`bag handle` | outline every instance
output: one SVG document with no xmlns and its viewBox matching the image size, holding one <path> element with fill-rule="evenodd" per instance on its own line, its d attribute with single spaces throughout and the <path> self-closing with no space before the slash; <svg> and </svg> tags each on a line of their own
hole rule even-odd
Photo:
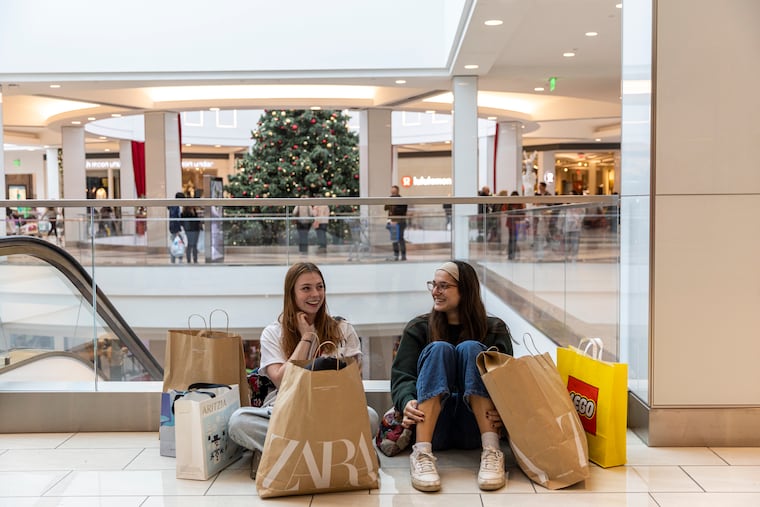
<svg viewBox="0 0 760 507">
<path fill-rule="evenodd" d="M 191 320 L 193 317 L 197 317 L 201 319 L 203 322 L 203 329 L 208 329 L 208 325 L 206 320 L 202 315 L 195 313 L 188 316 L 188 329 L 192 330 L 193 328 L 191 325 Z"/>
<path fill-rule="evenodd" d="M 579 341 L 578 349 L 582 351 L 584 355 L 585 355 L 597 360 L 601 360 L 604 346 L 603 340 L 598 337 L 591 338 L 585 337 Z M 588 353 L 590 349 L 591 353 Z"/>
<path fill-rule="evenodd" d="M 319 356 L 322 349 L 324 345 L 331 345 L 335 351 L 336 359 L 340 355 L 338 346 L 333 341 L 329 341 L 320 342 L 314 349 L 314 354 L 308 359 L 312 360 L 315 359 Z"/>
<path fill-rule="evenodd" d="M 209 329 L 211 329 L 212 319 L 213 315 L 217 312 L 219 312 L 223 313 L 226 318 L 226 327 L 225 331 L 229 333 L 229 316 L 227 312 L 225 310 L 217 308 L 217 309 L 212 310 L 209 314 Z"/>
</svg>

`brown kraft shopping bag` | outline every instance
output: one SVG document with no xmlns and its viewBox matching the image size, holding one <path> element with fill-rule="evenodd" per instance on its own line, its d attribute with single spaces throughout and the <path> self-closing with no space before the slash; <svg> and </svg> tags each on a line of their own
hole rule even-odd
<svg viewBox="0 0 760 507">
<path fill-rule="evenodd" d="M 237 384 L 239 388 L 240 406 L 250 406 L 251 402 L 246 373 L 245 360 L 241 335 L 229 331 L 228 326 L 226 331 L 218 331 L 207 329 L 172 329 L 168 331 L 164 369 L 163 392 L 168 392 L 173 389 L 186 390 L 190 384 L 201 382 L 231 385 Z"/>
<path fill-rule="evenodd" d="M 354 362 L 341 369 L 333 370 L 310 371 L 302 367 L 308 361 L 292 361 L 287 364 L 269 425 L 256 480 L 257 492 L 261 498 L 377 488 L 379 463 L 373 447 L 365 396 L 358 363 Z"/>
<path fill-rule="evenodd" d="M 566 388 L 549 354 L 531 355 L 517 358 L 495 351 L 486 351 L 478 354 L 477 365 L 484 383 L 500 415 L 509 434 L 511 448 L 520 467 L 531 480 L 549 489 L 557 489 L 569 486 L 589 478 L 588 446 L 585 433 Z"/>
</svg>

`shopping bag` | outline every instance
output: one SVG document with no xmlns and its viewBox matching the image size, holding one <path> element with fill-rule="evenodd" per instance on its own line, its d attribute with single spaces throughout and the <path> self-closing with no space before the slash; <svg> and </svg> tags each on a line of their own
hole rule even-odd
<svg viewBox="0 0 760 507">
<path fill-rule="evenodd" d="M 563 381 L 566 385 L 586 433 L 588 443 L 590 460 L 604 468 L 626 464 L 627 392 L 627 364 L 623 363 L 607 362 L 602 360 L 603 343 L 600 339 L 582 339 L 578 347 L 557 348 L 557 366 Z"/>
<path fill-rule="evenodd" d="M 240 407 L 238 385 L 230 386 L 206 387 L 188 392 L 174 402 L 176 441 L 176 477 L 182 479 L 206 480 L 238 459 L 244 450 L 229 438 L 229 420 L 232 413 Z"/>
<path fill-rule="evenodd" d="M 476 362 L 487 390 L 509 434 L 510 446 L 521 469 L 533 481 L 549 489 L 558 489 L 572 485 L 589 477 L 588 451 L 585 433 L 572 403 L 567 395 L 567 391 L 549 354 L 530 355 L 518 358 L 492 350 L 480 352 Z"/>
<path fill-rule="evenodd" d="M 256 485 L 259 496 L 263 498 L 282 496 L 363 489 L 374 489 L 378 487 L 378 460 L 372 445 L 370 425 L 358 363 L 354 362 L 342 368 L 313 371 L 302 368 L 308 361 L 291 361 L 285 364 L 285 371 L 270 422 L 257 474 Z"/>
<path fill-rule="evenodd" d="M 175 257 L 182 257 L 185 253 L 185 243 L 182 238 L 180 234 L 175 234 L 173 238 L 170 243 L 170 254 Z"/>
<path fill-rule="evenodd" d="M 183 391 L 179 391 L 173 389 L 168 392 L 161 392 L 161 408 L 159 428 L 160 456 L 169 457 L 176 457 L 176 435 L 175 428 L 174 401 L 183 395 Z"/>
<path fill-rule="evenodd" d="M 188 329 L 174 329 L 168 331 L 166 346 L 163 385 L 163 391 L 168 393 L 171 389 L 187 390 L 190 384 L 202 382 L 232 385 L 237 383 L 240 387 L 240 406 L 250 406 L 251 402 L 245 366 L 242 338 L 239 334 L 229 332 L 229 318 L 225 332 L 207 329 L 205 318 L 192 314 L 188 320 Z M 204 329 L 190 329 L 190 320 L 193 316 L 203 319 Z M 227 313 L 222 310 L 213 310 L 209 316 L 209 324 L 214 313 L 218 312 Z"/>
</svg>

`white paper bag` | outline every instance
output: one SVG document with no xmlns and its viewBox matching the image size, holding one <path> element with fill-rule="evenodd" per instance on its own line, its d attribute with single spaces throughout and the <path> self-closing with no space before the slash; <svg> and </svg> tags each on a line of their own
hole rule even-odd
<svg viewBox="0 0 760 507">
<path fill-rule="evenodd" d="M 243 449 L 230 439 L 228 430 L 230 415 L 240 407 L 238 384 L 237 385 L 209 388 L 201 388 L 186 395 L 174 403 L 176 441 L 176 478 L 206 480 L 235 461 L 241 456 Z"/>
</svg>

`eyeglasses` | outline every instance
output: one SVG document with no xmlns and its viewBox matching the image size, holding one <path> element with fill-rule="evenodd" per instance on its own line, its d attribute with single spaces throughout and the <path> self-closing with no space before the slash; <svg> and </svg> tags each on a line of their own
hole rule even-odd
<svg viewBox="0 0 760 507">
<path fill-rule="evenodd" d="M 434 281 L 427 281 L 427 288 L 431 293 L 437 289 L 442 292 L 446 290 L 451 287 L 457 287 L 457 284 L 451 284 L 446 282 L 442 282 L 438 283 Z"/>
</svg>

